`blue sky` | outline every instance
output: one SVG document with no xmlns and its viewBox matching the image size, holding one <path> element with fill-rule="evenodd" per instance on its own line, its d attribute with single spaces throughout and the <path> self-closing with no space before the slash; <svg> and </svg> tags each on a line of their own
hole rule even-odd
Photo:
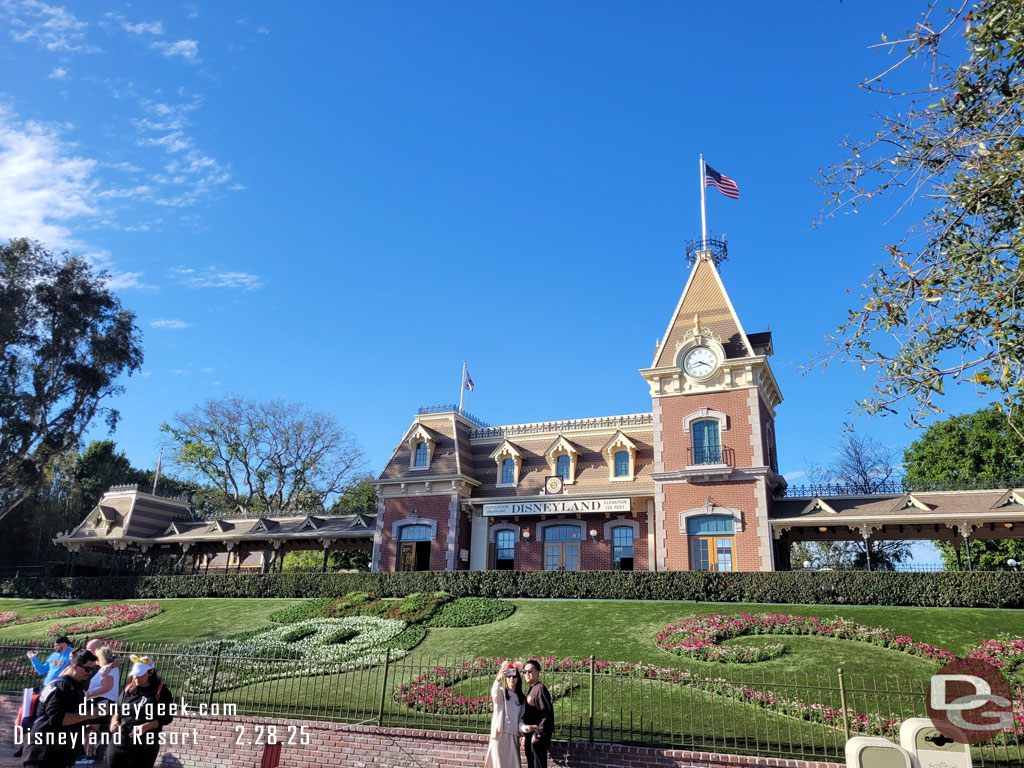
<svg viewBox="0 0 1024 768">
<path fill-rule="evenodd" d="M 891 106 L 855 86 L 890 63 L 868 46 L 917 22 L 922 2 L 577 2 L 101 3 L 48 4 L 34 0 L 0 0 L 0 236 L 28 236 L 85 255 L 104 267 L 144 331 L 145 371 L 126 380 L 116 440 L 138 467 L 156 464 L 160 422 L 208 397 L 234 392 L 257 398 L 290 397 L 336 414 L 365 447 L 370 468 L 380 470 L 419 406 L 456 401 L 464 357 L 476 384 L 466 408 L 494 424 L 648 411 L 648 391 L 637 370 L 647 366 L 686 279 L 684 243 L 700 229 L 697 153 L 740 185 L 739 202 L 708 192 L 709 227 L 731 243 L 723 278 L 747 332 L 773 330 L 774 368 L 786 401 L 778 409 L 780 467 L 794 484 L 812 462 L 827 462 L 853 401 L 868 394 L 867 381 L 852 365 L 804 376 L 799 371 L 853 303 L 850 295 L 901 232 L 886 206 L 812 228 L 824 200 L 816 171 L 841 157 L 838 139 L 870 133 L 873 113 Z M 898 418 L 859 426 L 899 449 L 914 437 Z M 959 413 L 985 404 L 966 388 L 944 399 L 946 410 Z"/>
</svg>

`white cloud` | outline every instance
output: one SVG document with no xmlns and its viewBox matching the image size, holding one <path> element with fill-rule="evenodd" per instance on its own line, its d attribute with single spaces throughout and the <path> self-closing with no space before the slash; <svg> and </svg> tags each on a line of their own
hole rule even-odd
<svg viewBox="0 0 1024 768">
<path fill-rule="evenodd" d="M 262 287 L 262 280 L 256 275 L 244 272 L 221 271 L 212 266 L 198 270 L 191 268 L 179 267 L 171 270 L 171 276 L 185 286 L 195 288 L 225 288 L 249 290 L 255 290 Z"/>
<path fill-rule="evenodd" d="M 0 237 L 28 237 L 39 240 L 54 248 L 79 248 L 83 245 L 73 237 L 69 225 L 75 221 L 97 215 L 96 199 L 95 160 L 79 156 L 62 140 L 58 128 L 31 121 L 21 122 L 8 110 L 0 105 Z"/>
<path fill-rule="evenodd" d="M 36 41 L 41 45 L 51 51 L 63 51 L 85 53 L 96 53 L 101 49 L 86 42 L 86 31 L 88 24 L 77 19 L 75 15 L 61 6 L 49 5 L 39 0 L 4 0 L 0 5 L 0 10 L 10 20 L 11 35 L 16 42 L 25 42 Z"/>
<path fill-rule="evenodd" d="M 799 479 L 805 477 L 807 473 L 806 471 L 794 471 L 790 472 L 782 472 L 783 476 L 789 481 Z"/>
<path fill-rule="evenodd" d="M 205 367 L 201 369 L 203 373 L 210 373 L 214 372 L 215 369 L 212 367 Z"/>
<path fill-rule="evenodd" d="M 113 272 L 107 282 L 107 287 L 114 291 L 129 289 L 133 289 L 152 290 L 152 286 L 146 285 L 141 279 L 143 272 Z"/>
<path fill-rule="evenodd" d="M 157 328 L 176 330 L 184 329 L 190 327 L 190 323 L 177 319 L 173 319 L 157 318 L 149 322 L 150 327 Z"/>
<path fill-rule="evenodd" d="M 185 60 L 191 62 L 198 62 L 198 42 L 194 40 L 188 40 L 180 40 L 175 42 L 155 41 L 150 44 L 150 47 L 161 52 L 165 57 L 180 56 Z"/>
<path fill-rule="evenodd" d="M 68 79 L 68 71 L 61 67 L 55 67 L 49 75 L 49 79 L 64 80 Z"/>
<path fill-rule="evenodd" d="M 199 12 L 197 6 L 193 4 L 187 4 L 182 7 L 187 12 L 186 19 L 194 19 L 199 18 Z"/>
<path fill-rule="evenodd" d="M 186 376 L 190 375 L 190 371 L 183 369 L 172 369 L 170 372 L 171 374 L 179 376 Z"/>
<path fill-rule="evenodd" d="M 136 35 L 149 34 L 160 36 L 164 34 L 164 30 L 161 21 L 131 23 L 123 16 L 119 14 L 111 12 L 106 14 L 106 18 L 116 22 L 123 31 Z"/>
</svg>

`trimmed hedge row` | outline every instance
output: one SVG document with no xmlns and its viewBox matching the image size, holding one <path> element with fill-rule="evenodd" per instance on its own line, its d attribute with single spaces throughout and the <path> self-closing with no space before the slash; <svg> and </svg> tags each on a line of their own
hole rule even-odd
<svg viewBox="0 0 1024 768">
<path fill-rule="evenodd" d="M 1009 572 L 939 572 L 935 573 L 877 572 L 629 572 L 459 571 L 455 572 L 255 574 L 97 578 L 24 578 L 0 580 L 0 596 L 45 599 L 147 599 L 212 597 L 297 598 L 340 597 L 354 591 L 364 591 L 384 597 L 400 597 L 416 592 L 446 591 L 456 597 L 617 599 L 802 604 L 890 605 L 948 607 L 1024 608 L 1024 574 Z"/>
</svg>

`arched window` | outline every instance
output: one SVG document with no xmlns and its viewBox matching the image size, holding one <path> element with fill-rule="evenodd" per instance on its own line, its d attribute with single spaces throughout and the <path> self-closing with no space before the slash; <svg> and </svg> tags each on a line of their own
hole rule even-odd
<svg viewBox="0 0 1024 768">
<path fill-rule="evenodd" d="M 422 571 L 429 570 L 432 529 L 430 525 L 422 524 L 408 524 L 399 528 L 398 557 L 396 571 Z"/>
<path fill-rule="evenodd" d="M 570 456 L 565 454 L 564 454 L 557 457 L 555 474 L 562 477 L 564 482 L 569 482 L 570 478 Z"/>
<path fill-rule="evenodd" d="M 499 530 L 496 534 L 495 539 L 496 545 L 495 564 L 496 570 L 513 570 L 514 566 L 514 551 L 515 533 L 510 530 Z"/>
<path fill-rule="evenodd" d="M 719 432 L 719 421 L 709 419 L 694 422 L 691 426 L 692 440 L 692 465 L 717 464 L 722 463 L 722 449 Z"/>
<path fill-rule="evenodd" d="M 579 563 L 580 544 L 582 537 L 583 526 L 569 525 L 550 525 L 545 528 L 543 533 L 544 549 L 544 564 L 545 570 L 579 570 Z"/>
<path fill-rule="evenodd" d="M 693 516 L 687 520 L 687 532 L 690 542 L 691 570 L 731 571 L 735 570 L 734 557 L 734 523 L 732 517 L 724 515 Z"/>
<path fill-rule="evenodd" d="M 621 570 L 630 571 L 634 570 L 634 532 L 631 526 L 617 526 L 612 529 L 612 546 L 613 570 Z"/>
<path fill-rule="evenodd" d="M 502 461 L 501 476 L 501 484 L 513 484 L 515 480 L 515 462 L 513 458 L 507 458 Z"/>
<path fill-rule="evenodd" d="M 629 468 L 629 452 L 625 450 L 620 451 L 616 451 L 614 455 L 614 477 L 628 477 L 630 473 Z"/>
<path fill-rule="evenodd" d="M 425 441 L 422 441 L 416 444 L 414 466 L 419 467 L 427 467 L 427 445 Z"/>
</svg>

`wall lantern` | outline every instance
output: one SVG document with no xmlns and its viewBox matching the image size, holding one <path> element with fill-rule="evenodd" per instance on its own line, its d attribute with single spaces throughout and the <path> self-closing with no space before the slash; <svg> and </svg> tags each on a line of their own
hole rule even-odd
<svg viewBox="0 0 1024 768">
<path fill-rule="evenodd" d="M 595 543 L 597 543 L 598 539 L 598 531 L 595 529 L 590 529 L 589 534 L 591 538 L 591 540 Z"/>
<path fill-rule="evenodd" d="M 529 530 L 522 530 L 522 536 L 524 544 L 526 545 L 530 544 L 531 538 L 531 534 Z"/>
</svg>

